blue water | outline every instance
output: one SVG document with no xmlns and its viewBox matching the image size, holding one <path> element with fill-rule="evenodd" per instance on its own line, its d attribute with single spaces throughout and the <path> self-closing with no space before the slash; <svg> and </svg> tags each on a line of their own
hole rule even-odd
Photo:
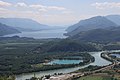
<svg viewBox="0 0 120 80">
<path fill-rule="evenodd" d="M 50 75 L 53 75 L 54 73 L 69 73 L 69 72 L 72 72 L 77 70 L 89 66 L 89 65 L 98 65 L 98 66 L 104 66 L 112 63 L 102 58 L 101 57 L 100 55 L 101 55 L 101 52 L 92 52 L 90 54 L 92 54 L 92 56 L 94 56 L 95 57 L 95 62 L 92 63 L 81 67 L 81 66 L 80 67 L 66 68 L 65 69 L 56 69 L 56 70 L 40 71 L 40 72 L 35 72 L 36 75 L 36 77 L 41 77 L 45 75 L 49 75 L 50 74 Z M 16 80 L 25 80 L 25 79 L 28 79 L 34 76 L 34 73 L 26 73 L 26 74 L 21 74 L 16 76 Z M 77 60 L 77 61 L 75 60 L 74 61 L 72 60 L 72 62 L 77 62 L 77 63 L 80 62 L 80 61 Z M 67 63 L 69 62 L 69 63 L 71 63 L 71 60 L 67 61 Z M 118 52 L 118 50 L 116 50 L 116 52 Z M 115 52 L 115 50 L 112 51 Z M 54 61 L 55 62 L 55 60 Z M 120 50 L 119 50 L 120 51 Z"/>
<path fill-rule="evenodd" d="M 14 34 L 6 35 L 3 37 L 9 37 L 16 36 L 25 37 L 29 37 L 37 39 L 41 39 L 54 38 L 66 38 L 67 36 L 62 35 L 67 32 L 64 30 L 66 29 L 52 29 L 50 30 L 45 30 L 37 31 L 29 32 L 25 32 Z"/>
<path fill-rule="evenodd" d="M 120 54 L 110 54 L 119 58 L 120 58 Z"/>
<path fill-rule="evenodd" d="M 54 60 L 48 63 L 49 64 L 78 64 L 83 61 L 81 60 Z"/>
</svg>

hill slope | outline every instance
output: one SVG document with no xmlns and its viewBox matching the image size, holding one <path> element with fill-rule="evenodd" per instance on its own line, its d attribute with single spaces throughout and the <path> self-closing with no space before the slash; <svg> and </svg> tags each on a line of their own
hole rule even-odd
<svg viewBox="0 0 120 80">
<path fill-rule="evenodd" d="M 120 33 L 120 27 L 115 27 L 117 28 L 105 29 L 95 29 L 87 31 L 81 32 L 71 37 L 68 38 L 70 38 L 84 41 L 90 41 L 97 42 L 101 42 L 108 41 L 106 42 L 113 41 L 120 41 L 120 35 L 119 37 Z"/>
<path fill-rule="evenodd" d="M 67 30 L 68 33 L 67 34 L 68 36 L 72 36 L 82 31 L 88 31 L 89 30 L 101 28 L 102 29 L 110 27 L 116 27 L 117 25 L 113 22 L 104 17 L 100 16 L 95 16 L 97 17 L 88 18 L 90 19 L 83 20 L 78 23 L 74 25 L 69 27 Z"/>
<path fill-rule="evenodd" d="M 0 18 L 0 22 L 7 25 L 11 26 L 21 31 L 26 31 L 39 30 L 51 28 L 47 25 L 41 24 L 33 20 L 25 18 Z"/>
<path fill-rule="evenodd" d="M 120 25 L 120 15 L 109 15 L 105 17 L 118 25 Z"/>
<path fill-rule="evenodd" d="M 7 35 L 7 34 L 20 33 L 20 31 L 18 31 L 18 30 L 11 27 L 3 24 L 1 22 L 0 25 L 0 36 Z"/>
<path fill-rule="evenodd" d="M 97 51 L 97 49 L 93 46 L 89 44 L 75 41 L 73 40 L 67 39 L 63 39 L 63 40 L 56 42 L 50 42 L 42 45 L 37 48 L 36 48 L 35 52 L 45 52 L 43 53 L 48 52 L 71 52 L 69 51 L 73 52 L 74 51 L 75 52 L 80 51 L 78 52 L 91 51 Z"/>
</svg>

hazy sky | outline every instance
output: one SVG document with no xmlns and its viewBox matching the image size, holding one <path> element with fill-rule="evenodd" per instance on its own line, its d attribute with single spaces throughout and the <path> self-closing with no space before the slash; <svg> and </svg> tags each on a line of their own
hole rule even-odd
<svg viewBox="0 0 120 80">
<path fill-rule="evenodd" d="M 73 24 L 79 21 L 79 20 L 87 18 L 92 16 L 101 15 L 119 14 L 120 14 L 120 0 L 0 0 L 0 17 L 12 17 L 17 18 L 15 17 L 22 18 L 30 18 L 35 20 L 41 23 L 49 25 L 57 25 L 59 26 L 64 25 L 68 25 Z"/>
</svg>

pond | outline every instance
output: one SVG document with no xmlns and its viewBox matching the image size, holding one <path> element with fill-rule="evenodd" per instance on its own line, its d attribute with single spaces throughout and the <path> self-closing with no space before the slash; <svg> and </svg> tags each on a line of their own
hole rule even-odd
<svg viewBox="0 0 120 80">
<path fill-rule="evenodd" d="M 92 63 L 84 66 L 78 67 L 69 68 L 59 69 L 54 70 L 44 71 L 35 72 L 36 77 L 40 77 L 44 75 L 50 75 L 48 74 L 53 75 L 55 73 L 67 73 L 75 71 L 79 69 L 84 68 L 90 65 L 94 65 L 103 66 L 111 64 L 112 63 L 102 58 L 100 57 L 102 56 L 100 56 L 102 52 L 90 52 L 91 55 L 95 57 L 95 62 Z M 26 73 L 24 74 L 16 75 L 16 80 L 23 80 L 28 79 L 34 76 L 34 73 Z M 116 50 L 116 52 L 117 52 L 117 51 Z"/>
<path fill-rule="evenodd" d="M 54 60 L 48 63 L 49 64 L 80 64 L 78 63 L 83 62 L 83 60 Z"/>
<path fill-rule="evenodd" d="M 109 55 L 116 56 L 118 58 L 120 58 L 120 54 L 111 54 Z"/>
</svg>

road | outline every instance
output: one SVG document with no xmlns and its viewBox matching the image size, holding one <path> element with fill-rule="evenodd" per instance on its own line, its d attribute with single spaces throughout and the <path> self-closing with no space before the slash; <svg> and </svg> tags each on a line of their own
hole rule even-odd
<svg viewBox="0 0 120 80">
<path fill-rule="evenodd" d="M 72 80 L 72 78 L 77 77 L 81 77 L 87 75 L 96 73 L 104 70 L 113 68 L 115 65 L 120 65 L 120 62 L 119 62 L 114 59 L 112 59 L 113 63 L 109 65 L 103 67 L 99 69 L 93 71 L 89 71 L 81 73 L 82 72 L 76 73 L 69 73 L 61 75 L 55 75 L 50 77 L 50 79 L 43 79 L 46 80 Z M 110 57 L 106 54 L 105 53 L 105 57 L 110 59 Z"/>
</svg>

